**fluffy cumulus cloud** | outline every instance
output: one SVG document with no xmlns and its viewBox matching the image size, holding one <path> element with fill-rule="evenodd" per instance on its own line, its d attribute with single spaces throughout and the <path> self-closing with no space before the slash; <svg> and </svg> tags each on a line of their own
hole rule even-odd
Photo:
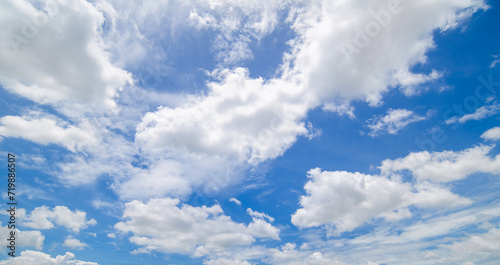
<svg viewBox="0 0 500 265">
<path fill-rule="evenodd" d="M 323 256 L 322 252 L 313 252 L 300 248 L 299 250 L 295 243 L 287 243 L 279 248 L 269 249 L 269 259 L 272 264 L 281 265 L 281 264 L 298 265 L 342 265 L 346 264 L 334 259 L 329 259 Z"/>
<path fill-rule="evenodd" d="M 63 243 L 63 246 L 69 247 L 75 249 L 82 249 L 88 247 L 88 245 L 84 243 L 70 235 L 69 236 L 68 235 Z"/>
<path fill-rule="evenodd" d="M 205 265 L 251 265 L 250 263 L 246 261 L 232 260 L 221 258 L 219 259 L 213 260 L 209 260 L 204 262 Z"/>
<path fill-rule="evenodd" d="M 26 250 L 22 252 L 20 256 L 10 259 L 5 260 L 0 262 L 1 265 L 24 265 L 28 264 L 51 265 L 98 265 L 98 263 L 92 262 L 87 262 L 73 259 L 76 257 L 73 253 L 67 252 L 63 255 L 60 255 L 54 258 L 49 255 L 42 252 Z"/>
<path fill-rule="evenodd" d="M 35 117 L 38 115 L 30 115 L 26 116 L 5 116 L 0 119 L 0 135 L 4 137 L 10 137 L 26 139 L 42 145 L 53 144 L 57 144 L 62 146 L 73 152 L 84 149 L 97 143 L 97 140 L 90 130 L 86 130 L 70 125 L 65 126 L 60 124 L 56 120 L 45 117 Z"/>
<path fill-rule="evenodd" d="M 104 17 L 92 4 L 86 1 L 47 1 L 39 5 L 39 9 L 35 8 L 29 1 L 2 1 L 1 8 L 1 24 L 6 25 L 3 29 L 6 35 L 2 39 L 0 53 L 0 84 L 10 91 L 39 103 L 57 103 L 63 101 L 71 101 L 81 103 L 92 103 L 97 107 L 115 107 L 114 97 L 118 96 L 118 91 L 128 83 L 132 83 L 131 75 L 112 63 L 99 36 L 101 27 L 104 22 Z"/>
<path fill-rule="evenodd" d="M 147 204 L 137 201 L 127 202 L 123 217 L 126 221 L 115 224 L 115 228 L 125 233 L 131 232 L 133 236 L 129 239 L 133 243 L 142 247 L 134 252 L 141 253 L 155 251 L 170 253 L 188 254 L 197 257 L 209 255 L 213 255 L 236 246 L 249 245 L 255 242 L 258 238 L 279 240 L 279 230 L 255 214 L 252 215 L 252 222 L 247 225 L 232 221 L 230 217 L 223 214 L 223 211 L 219 205 L 196 207 L 184 204 L 179 207 L 179 200 L 167 198 L 163 199 L 151 199 Z"/>
<path fill-rule="evenodd" d="M 404 109 L 389 109 L 386 114 L 387 115 L 376 116 L 368 120 L 366 125 L 370 130 L 369 135 L 373 137 L 383 134 L 386 132 L 393 135 L 398 133 L 398 131 L 402 129 L 411 123 L 427 119 L 424 117 L 417 115 L 412 111 Z"/>
<path fill-rule="evenodd" d="M 426 151 L 414 153 L 410 154 L 406 157 L 393 160 L 388 159 L 383 161 L 380 167 L 383 175 L 387 175 L 401 171 L 409 170 L 414 177 L 423 180 L 430 180 L 434 182 L 448 182 L 463 179 L 472 174 L 477 173 L 500 174 L 500 156 L 492 157 L 489 154 L 494 146 L 481 145 L 456 152 L 452 151 L 434 152 L 430 153 Z"/>
<path fill-rule="evenodd" d="M 481 135 L 481 139 L 482 138 L 486 140 L 499 140 L 500 138 L 500 127 L 495 127 L 485 132 Z"/>
<path fill-rule="evenodd" d="M 309 180 L 304 187 L 307 195 L 301 197 L 300 202 L 301 207 L 292 216 L 292 223 L 300 228 L 313 227 L 327 225 L 332 227 L 331 231 L 332 235 L 338 235 L 343 232 L 352 230 L 376 218 L 383 218 L 388 221 L 394 221 L 413 216 L 407 206 L 413 205 L 421 208 L 434 207 L 452 207 L 469 205 L 472 201 L 454 194 L 445 188 L 426 182 L 413 185 L 409 183 L 404 183 L 396 179 L 390 179 L 383 177 L 342 171 L 328 172 L 316 168 L 308 172 Z"/>
<path fill-rule="evenodd" d="M 64 206 L 57 206 L 52 209 L 48 207 L 44 206 L 40 206 L 31 211 L 31 212 L 24 220 L 23 225 L 31 228 L 38 229 L 49 229 L 53 228 L 55 224 L 62 226 L 74 232 L 79 232 L 80 230 L 96 224 L 96 220 L 92 219 L 88 220 L 85 212 L 78 210 L 72 211 L 68 208 Z"/>
<path fill-rule="evenodd" d="M 40 231 L 21 231 L 16 229 L 15 232 L 17 236 L 16 241 L 16 246 L 21 247 L 33 247 L 38 250 L 42 249 L 45 238 L 41 233 Z M 0 224 L 0 235 L 1 237 L 6 239 L 10 237 L 10 232 L 14 230 L 10 229 L 6 226 L 1 226 L 1 222 Z M 8 249 L 5 248 L 1 249 L 2 253 Z"/>
</svg>

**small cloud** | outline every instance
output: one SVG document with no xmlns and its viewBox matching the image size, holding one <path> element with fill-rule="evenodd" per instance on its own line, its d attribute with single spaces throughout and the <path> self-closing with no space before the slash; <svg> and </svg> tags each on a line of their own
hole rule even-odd
<svg viewBox="0 0 500 265">
<path fill-rule="evenodd" d="M 346 104 L 338 105 L 331 103 L 325 103 L 322 109 L 325 111 L 328 111 L 336 113 L 340 116 L 346 115 L 351 119 L 355 119 L 354 109 L 355 108 Z"/>
<path fill-rule="evenodd" d="M 366 125 L 371 131 L 367 134 L 374 137 L 387 133 L 395 135 L 398 131 L 402 129 L 411 123 L 424 120 L 432 115 L 433 111 L 428 111 L 426 117 L 421 116 L 417 115 L 412 111 L 404 109 L 389 109 L 385 115 L 376 116 L 366 121 L 367 125 Z"/>
<path fill-rule="evenodd" d="M 495 140 L 500 140 L 500 127 L 495 127 L 483 133 L 481 136 L 484 140 L 492 140 L 497 141 Z"/>
<path fill-rule="evenodd" d="M 82 249 L 88 247 L 88 245 L 84 243 L 83 243 L 77 239 L 70 235 L 65 240 L 63 244 L 63 246 L 69 247 L 75 249 Z"/>
<path fill-rule="evenodd" d="M 498 63 L 499 65 L 500 61 L 500 55 L 493 55 L 491 56 L 495 58 L 492 62 L 489 67 L 491 68 L 495 68 Z"/>
<path fill-rule="evenodd" d="M 234 198 L 230 198 L 229 200 L 230 202 L 234 202 L 235 204 L 240 205 L 242 204 L 241 201 L 237 200 L 239 199 Z"/>
</svg>

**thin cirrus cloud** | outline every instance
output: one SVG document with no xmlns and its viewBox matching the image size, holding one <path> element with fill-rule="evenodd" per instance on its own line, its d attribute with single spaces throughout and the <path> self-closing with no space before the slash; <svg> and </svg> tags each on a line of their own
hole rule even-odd
<svg viewBox="0 0 500 265">
<path fill-rule="evenodd" d="M 443 3 L 421 2 L 405 2 L 394 8 L 401 12 L 391 15 L 391 22 L 380 31 L 380 35 L 371 39 L 369 45 L 356 54 L 351 54 L 348 61 L 340 50 L 326 48 L 345 39 L 354 39 L 358 28 L 370 22 L 374 18 L 359 5 L 344 5 L 340 2 L 332 3 L 327 1 L 319 3 L 319 8 L 306 3 L 288 18 L 297 36 L 292 42 L 291 53 L 284 53 L 280 76 L 270 79 L 252 78 L 244 68 L 223 69 L 214 73 L 218 81 L 209 83 L 206 95 L 197 96 L 178 107 L 164 107 L 146 114 L 137 128 L 136 141 L 141 148 L 173 158 L 186 157 L 220 157 L 237 163 L 254 165 L 280 156 L 302 136 L 314 135 L 314 128 L 307 126 L 304 120 L 310 110 L 321 104 L 330 103 L 336 96 L 348 101 L 362 99 L 373 105 L 379 104 L 382 95 L 392 87 L 400 86 L 404 88 L 428 81 L 420 72 L 413 82 L 408 81 L 412 73 L 408 70 L 413 64 L 426 62 L 425 53 L 433 47 L 432 33 L 436 30 L 448 30 L 457 26 L 465 19 L 478 10 L 487 9 L 485 3 L 464 1 Z M 409 123 L 426 118 L 403 113 L 403 119 L 397 120 L 391 125 L 380 124 L 393 134 Z M 379 5 L 378 12 L 389 12 L 386 5 Z M 389 40 L 396 45 L 382 45 Z M 356 72 L 345 72 L 357 68 Z M 190 164 L 199 163 L 193 159 Z M 375 69 L 369 65 L 378 65 Z M 429 74 L 437 78 L 438 74 Z M 279 99 L 278 103 L 272 99 Z M 397 75 L 393 73 L 406 73 Z"/>
<path fill-rule="evenodd" d="M 430 110 L 427 114 L 427 117 L 417 115 L 412 111 L 404 109 L 389 109 L 385 115 L 376 116 L 366 121 L 366 125 L 371 131 L 367 134 L 374 137 L 387 133 L 395 135 L 402 129 L 408 125 L 412 123 L 424 120 L 428 118 L 432 112 Z"/>
<path fill-rule="evenodd" d="M 453 117 L 445 121 L 446 125 L 457 123 L 463 124 L 469 121 L 474 120 L 481 120 L 491 116 L 493 116 L 499 112 L 500 112 L 500 104 L 495 103 L 491 105 L 481 106 L 483 107 L 478 108 L 472 113 L 466 114 L 460 117 Z"/>
</svg>

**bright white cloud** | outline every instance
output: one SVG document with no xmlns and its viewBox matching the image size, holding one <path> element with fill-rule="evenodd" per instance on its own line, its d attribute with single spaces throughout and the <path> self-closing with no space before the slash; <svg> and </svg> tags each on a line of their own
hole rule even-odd
<svg viewBox="0 0 500 265">
<path fill-rule="evenodd" d="M 463 179 L 472 174 L 479 173 L 500 174 L 500 156 L 492 157 L 488 155 L 494 146 L 479 145 L 471 148 L 456 152 L 452 151 L 434 152 L 430 153 L 426 151 L 412 153 L 406 157 L 393 160 L 388 159 L 383 161 L 380 168 L 383 175 L 387 175 L 405 170 L 409 170 L 416 178 L 423 180 L 429 180 L 435 182 L 448 182 Z"/>
<path fill-rule="evenodd" d="M 296 244 L 292 243 L 287 243 L 279 249 L 277 248 L 269 250 L 269 258 L 272 264 L 281 265 L 342 265 L 346 264 L 336 260 L 325 258 L 321 252 L 317 252 L 305 251 L 301 249 L 297 249 Z"/>
<path fill-rule="evenodd" d="M 63 243 L 63 246 L 75 249 L 82 249 L 88 247 L 88 245 L 84 243 L 83 243 L 79 240 L 70 235 L 69 236 L 68 235 Z"/>
<path fill-rule="evenodd" d="M 221 1 L 217 0 L 208 2 L 204 1 L 196 1 L 194 6 L 191 7 L 189 17 L 187 21 L 199 29 L 211 29 L 219 32 L 214 43 L 215 56 L 219 61 L 225 65 L 232 65 L 253 58 L 252 51 L 249 44 L 253 41 L 258 41 L 274 30 L 278 22 L 278 13 L 284 6 L 286 1 L 275 0 L 241 1 Z"/>
<path fill-rule="evenodd" d="M 327 224 L 333 226 L 333 235 L 337 235 L 343 232 L 352 230 L 376 218 L 383 218 L 388 221 L 394 221 L 413 216 L 407 207 L 411 205 L 423 208 L 430 207 L 454 207 L 467 205 L 471 203 L 470 199 L 463 198 L 442 187 L 428 183 L 420 183 L 413 186 L 411 184 L 389 179 L 383 177 L 342 171 L 328 172 L 316 168 L 308 172 L 309 180 L 304 187 L 307 195 L 301 197 L 300 202 L 301 207 L 292 216 L 292 223 L 300 228 L 315 227 Z"/>
<path fill-rule="evenodd" d="M 485 132 L 481 135 L 481 139 L 482 138 L 486 140 L 495 140 L 495 141 L 500 139 L 500 127 L 495 127 Z"/>
<path fill-rule="evenodd" d="M 370 130 L 369 134 L 371 137 L 375 137 L 385 133 L 386 132 L 393 135 L 398 133 L 402 129 L 411 123 L 421 121 L 426 119 L 426 117 L 418 116 L 412 111 L 404 109 L 389 109 L 386 114 L 387 115 L 376 116 L 366 121 L 367 125 L 366 125 Z"/>
<path fill-rule="evenodd" d="M 114 98 L 118 96 L 118 91 L 128 83 L 132 83 L 132 79 L 130 74 L 116 66 L 111 62 L 100 37 L 100 28 L 104 22 L 104 17 L 92 4 L 86 1 L 48 1 L 42 4 L 40 10 L 34 7 L 29 1 L 2 1 L 0 20 L 7 37 L 3 38 L 2 47 L 0 51 L 0 83 L 8 90 L 39 103 L 73 102 L 94 104 L 94 108 L 107 108 L 115 106 Z"/>
<path fill-rule="evenodd" d="M 227 156 L 251 163 L 257 163 L 280 155 L 295 142 L 298 135 L 306 135 L 308 131 L 305 125 L 301 120 L 306 114 L 308 107 L 308 103 L 300 102 L 299 97 L 303 96 L 301 89 L 280 80 L 271 80 L 267 82 L 261 79 L 252 79 L 248 77 L 248 72 L 241 68 L 231 71 L 225 71 L 221 72 L 222 83 L 213 82 L 208 84 L 211 91 L 209 95 L 195 98 L 189 103 L 177 108 L 162 108 L 156 112 L 146 114 L 137 130 L 136 141 L 146 148 L 154 150 L 167 150 L 171 152 L 180 151 L 195 155 Z M 280 100 L 281 104 L 276 104 L 276 100 Z"/>
<path fill-rule="evenodd" d="M 253 221 L 248 225 L 232 221 L 230 217 L 225 215 L 219 205 L 196 207 L 184 204 L 179 207 L 179 200 L 167 198 L 163 199 L 151 199 L 147 204 L 137 201 L 127 202 L 123 217 L 126 221 L 115 224 L 115 228 L 125 233 L 130 232 L 134 234 L 129 241 L 142 247 L 136 253 L 156 251 L 170 253 L 189 254 L 195 256 L 215 255 L 217 253 L 236 246 L 249 245 L 255 242 L 257 238 L 268 238 L 278 240 L 279 230 L 263 220 L 254 216 Z"/>
<path fill-rule="evenodd" d="M 230 198 L 229 201 L 234 202 L 236 204 L 241 206 L 242 202 L 235 198 Z"/>
<path fill-rule="evenodd" d="M 51 143 L 60 145 L 73 152 L 79 151 L 88 147 L 96 144 L 97 140 L 90 129 L 84 130 L 80 128 L 70 125 L 65 126 L 52 119 L 43 117 L 25 116 L 21 117 L 17 116 L 5 116 L 0 119 L 0 135 L 4 137 L 22 138 L 39 144 L 46 145 Z"/>
<path fill-rule="evenodd" d="M 60 255 L 55 258 L 53 258 L 49 255 L 42 252 L 26 250 L 22 252 L 20 256 L 14 258 L 1 261 L 0 262 L 1 265 L 25 265 L 29 264 L 46 265 L 98 265 L 98 263 L 92 262 L 87 262 L 73 259 L 76 257 L 73 253 L 67 252 L 63 255 Z"/>
<path fill-rule="evenodd" d="M 221 259 L 217 259 L 205 261 L 204 262 L 205 265 L 251 265 L 250 263 L 246 261 L 232 260 L 227 259 L 223 258 L 219 258 Z"/>
<path fill-rule="evenodd" d="M 38 229 L 50 229 L 54 227 L 54 223 L 58 225 L 62 226 L 73 231 L 74 232 L 78 232 L 82 229 L 84 229 L 97 223 L 94 219 L 87 220 L 86 213 L 80 210 L 72 211 L 64 206 L 57 206 L 52 209 L 45 206 L 41 206 L 34 209 L 24 220 L 23 225 L 31 228 Z"/>
<path fill-rule="evenodd" d="M 409 70 L 414 64 L 426 62 L 426 52 L 434 48 L 433 33 L 437 30 L 446 30 L 456 27 L 478 10 L 487 8 L 483 1 L 471 1 L 467 0 L 455 1 L 372 1 L 368 4 L 363 2 L 341 1 L 311 1 L 302 8 L 293 9 L 289 17 L 293 28 L 299 35 L 292 43 L 292 53 L 284 59 L 294 65 L 285 67 L 286 75 L 297 75 L 306 87 L 322 98 L 329 98 L 337 96 L 347 99 L 364 99 L 372 105 L 379 104 L 383 94 L 392 87 L 400 86 L 404 93 L 411 94 L 418 92 L 422 83 L 439 78 L 440 74 L 436 70 L 429 73 L 413 73 Z"/>
<path fill-rule="evenodd" d="M 488 117 L 493 116 L 498 113 L 500 112 L 500 104 L 492 104 L 494 105 L 489 105 L 483 106 L 475 110 L 474 113 L 467 114 L 461 117 L 453 117 L 445 121 L 446 124 L 460 123 L 463 124 L 469 121 L 474 120 L 481 120 Z"/>
<path fill-rule="evenodd" d="M 42 250 L 45 238 L 40 231 L 21 231 L 17 229 L 15 230 L 16 236 L 16 247 L 34 247 L 35 249 Z M 10 237 L 10 231 L 14 231 L 6 226 L 5 227 L 0 224 L 0 236 L 5 240 Z M 3 253 L 9 249 L 3 247 L 0 252 Z"/>
</svg>

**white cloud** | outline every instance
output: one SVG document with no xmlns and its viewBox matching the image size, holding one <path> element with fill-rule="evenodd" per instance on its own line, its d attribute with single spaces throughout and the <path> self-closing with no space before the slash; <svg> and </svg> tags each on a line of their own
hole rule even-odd
<svg viewBox="0 0 500 265">
<path fill-rule="evenodd" d="M 194 98 L 192 102 L 177 108 L 162 108 L 156 112 L 146 114 L 137 130 L 136 140 L 141 146 L 154 150 L 180 151 L 197 156 L 204 155 L 232 157 L 242 162 L 257 163 L 280 155 L 295 142 L 298 135 L 305 135 L 309 132 L 301 120 L 307 112 L 308 104 L 294 99 L 303 95 L 300 89 L 280 80 L 271 80 L 267 82 L 261 79 L 250 79 L 246 70 L 239 68 L 233 71 L 225 71 L 221 73 L 222 83 L 213 82 L 208 84 L 211 91 L 208 95 Z M 274 102 L 281 98 L 280 105 Z"/>
<path fill-rule="evenodd" d="M 474 120 L 481 120 L 488 117 L 493 116 L 498 113 L 500 112 L 500 104 L 496 104 L 483 106 L 475 110 L 474 113 L 467 114 L 461 117 L 453 117 L 445 121 L 446 124 L 460 123 L 463 124 L 469 121 Z"/>
<path fill-rule="evenodd" d="M 497 64 L 499 64 L 500 62 L 499 55 L 491 55 L 495 58 L 491 63 L 489 67 L 491 68 L 495 68 Z"/>
<path fill-rule="evenodd" d="M 308 172 L 309 181 L 304 186 L 307 196 L 301 196 L 300 203 L 301 207 L 292 216 L 292 223 L 300 228 L 315 227 L 325 225 L 334 226 L 332 234 L 337 235 L 343 232 L 352 230 L 376 218 L 383 218 L 388 221 L 394 221 L 413 216 L 407 207 L 413 205 L 421 208 L 434 207 L 454 207 L 468 205 L 472 202 L 468 199 L 463 198 L 442 187 L 428 183 L 418 183 L 413 186 L 409 183 L 403 183 L 395 179 L 391 180 L 384 177 L 342 171 L 328 172 L 316 168 Z"/>
<path fill-rule="evenodd" d="M 217 259 L 205 261 L 204 262 L 205 265 L 251 265 L 250 263 L 246 261 L 232 260 L 227 259 L 223 258 L 219 258 L 221 259 Z"/>
<path fill-rule="evenodd" d="M 482 138 L 486 140 L 499 140 L 500 138 L 500 127 L 496 127 L 491 129 L 490 129 L 482 134 L 481 137 Z"/>
<path fill-rule="evenodd" d="M 342 116 L 343 115 L 347 115 L 350 119 L 354 119 L 355 117 L 354 113 L 354 109 L 353 107 L 346 104 L 341 104 L 325 103 L 322 109 L 326 111 L 329 111 L 337 113 Z"/>
<path fill-rule="evenodd" d="M 309 243 L 322 251 L 325 256 L 335 255 L 346 264 L 399 264 L 403 263 L 415 265 L 420 264 L 462 264 L 467 261 L 482 262 L 486 260 L 493 260 L 499 255 L 495 251 L 497 238 L 496 228 L 490 224 L 482 227 L 484 223 L 495 222 L 500 215 L 500 207 L 489 203 L 481 204 L 472 207 L 458 210 L 454 209 L 450 211 L 445 210 L 420 212 L 420 218 L 406 220 L 402 222 L 393 222 L 375 226 L 372 231 L 353 238 L 337 238 L 326 240 L 313 239 Z M 468 239 L 473 239 L 480 244 L 475 247 Z M 487 233 L 483 233 L 485 228 L 491 230 Z M 469 246 L 469 251 L 465 250 L 461 253 L 459 252 Z M 481 241 L 491 243 L 482 245 Z M 463 231 L 468 231 L 465 235 Z M 478 240 L 476 237 L 483 238 Z M 454 246 L 458 247 L 452 250 Z"/>
<path fill-rule="evenodd" d="M 63 246 L 68 247 L 75 249 L 83 249 L 87 247 L 88 247 L 88 245 L 84 243 L 83 243 L 77 239 L 70 235 L 69 236 L 68 235 L 63 243 Z"/>
<path fill-rule="evenodd" d="M 230 198 L 229 201 L 233 202 L 238 205 L 241 206 L 242 202 L 235 198 Z"/>
<path fill-rule="evenodd" d="M 218 34 L 214 42 L 215 57 L 222 63 L 226 65 L 232 65 L 253 58 L 252 51 L 249 44 L 253 41 L 258 41 L 274 30 L 278 22 L 278 13 L 286 3 L 286 1 L 274 0 L 268 1 L 264 0 L 254 1 L 217 1 L 208 2 L 200 1 L 196 1 L 194 6 L 191 7 L 189 17 L 187 21 L 199 29 L 208 28 L 216 31 Z"/>
<path fill-rule="evenodd" d="M 295 243 L 287 243 L 280 248 L 282 249 L 277 249 L 277 248 L 269 250 L 269 259 L 271 260 L 271 264 L 282 265 L 280 264 L 287 265 L 341 265 L 346 264 L 336 260 L 325 258 L 321 252 L 315 252 L 298 250 Z"/>
<path fill-rule="evenodd" d="M 406 157 L 393 160 L 388 159 L 383 161 L 380 168 L 383 175 L 387 175 L 405 170 L 409 170 L 416 178 L 423 180 L 430 180 L 434 182 L 448 182 L 463 179 L 472 174 L 481 172 L 485 173 L 496 174 L 500 174 L 500 156 L 492 157 L 488 155 L 494 146 L 479 145 L 471 148 L 456 152 L 452 151 L 434 152 L 430 153 L 426 151 L 416 153 L 412 153 Z"/>
<path fill-rule="evenodd" d="M 118 91 L 128 83 L 132 83 L 131 75 L 113 64 L 110 60 L 100 37 L 100 28 L 104 22 L 104 17 L 92 4 L 86 1 L 49 1 L 41 5 L 42 10 L 38 10 L 27 1 L 2 1 L 1 8 L 0 22 L 4 27 L 5 34 L 0 52 L 0 82 L 5 89 L 39 103 L 56 103 L 61 102 L 92 103 L 95 108 L 107 108 L 115 106 L 114 98 L 118 95 Z M 87 111 L 93 110 L 89 107 Z"/>
<path fill-rule="evenodd" d="M 483 1 L 470 1 L 466 0 L 456 1 L 372 1 L 368 4 L 348 1 L 325 1 L 311 2 L 303 8 L 296 8 L 289 18 L 298 36 L 292 43 L 292 54 L 284 59 L 294 65 L 285 67 L 286 75 L 297 75 L 306 87 L 312 90 L 320 98 L 328 98 L 339 96 L 348 100 L 363 99 L 374 105 L 380 104 L 383 93 L 387 92 L 390 88 L 399 86 L 407 94 L 417 93 L 422 83 L 439 78 L 440 74 L 434 70 L 429 73 L 413 73 L 409 70 L 414 64 L 426 62 L 426 52 L 434 48 L 433 33 L 440 30 L 444 31 L 456 27 L 478 10 L 487 8 Z"/>
<path fill-rule="evenodd" d="M 367 125 L 366 126 L 371 130 L 369 134 L 370 136 L 375 137 L 385 133 L 386 132 L 393 135 L 398 133 L 398 131 L 402 129 L 411 123 L 421 121 L 426 119 L 426 117 L 419 116 L 415 114 L 411 111 L 404 109 L 389 109 L 386 115 L 382 116 L 376 116 L 366 121 Z"/>
<path fill-rule="evenodd" d="M 60 255 L 55 258 L 53 258 L 49 255 L 42 252 L 26 250 L 22 252 L 20 256 L 14 258 L 1 261 L 0 262 L 1 265 L 24 265 L 28 264 L 47 265 L 98 265 L 98 263 L 81 261 L 79 260 L 74 260 L 75 255 L 67 251 L 64 256 Z"/>
<path fill-rule="evenodd" d="M 57 206 L 51 209 L 45 206 L 40 206 L 31 211 L 31 213 L 24 220 L 23 225 L 31 228 L 38 229 L 50 229 L 54 227 L 54 223 L 58 225 L 62 226 L 75 232 L 79 232 L 80 230 L 96 224 L 96 221 L 93 219 L 87 220 L 85 212 L 79 210 L 73 211 L 64 206 Z"/>
<path fill-rule="evenodd" d="M 16 247 L 33 247 L 38 250 L 42 249 L 45 237 L 41 233 L 40 231 L 21 231 L 17 229 L 15 230 L 16 235 Z M 15 231 L 11 229 L 6 226 L 1 226 L 0 222 L 0 234 L 1 238 L 5 240 L 10 237 L 10 232 Z M 5 253 L 8 249 L 4 247 L 0 251 L 1 253 Z"/>
<path fill-rule="evenodd" d="M 230 217 L 225 215 L 219 205 L 196 207 L 184 204 L 178 207 L 179 200 L 167 198 L 163 199 L 151 199 L 147 204 L 137 201 L 127 202 L 123 217 L 126 221 L 115 224 L 115 228 L 125 233 L 130 232 L 134 234 L 129 241 L 142 247 L 136 253 L 156 251 L 170 253 L 188 254 L 199 257 L 209 255 L 213 255 L 236 246 L 249 245 L 255 242 L 257 238 L 268 238 L 278 240 L 279 230 L 263 220 L 254 216 L 253 221 L 248 225 L 232 221 Z"/>
<path fill-rule="evenodd" d="M 5 116 L 0 119 L 0 136 L 6 137 L 21 138 L 32 141 L 38 144 L 47 145 L 51 143 L 60 145 L 73 152 L 79 151 L 97 143 L 97 139 L 93 133 L 88 127 L 86 130 L 70 125 L 65 126 L 59 121 L 43 117 L 36 117 L 36 115 L 31 115 L 27 116 Z"/>
</svg>

